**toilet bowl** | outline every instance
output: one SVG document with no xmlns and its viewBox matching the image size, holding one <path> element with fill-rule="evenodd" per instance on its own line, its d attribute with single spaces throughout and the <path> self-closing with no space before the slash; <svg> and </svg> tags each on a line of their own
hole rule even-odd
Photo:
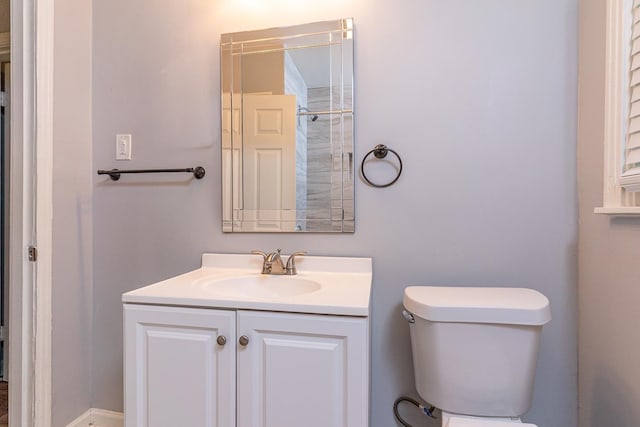
<svg viewBox="0 0 640 427">
<path fill-rule="evenodd" d="M 532 424 L 521 423 L 520 417 L 529 410 L 531 404 L 541 329 L 551 318 L 549 302 L 544 295 L 532 289 L 519 288 L 472 287 L 409 286 L 405 289 L 403 303 L 405 309 L 403 313 L 409 322 L 416 389 L 424 400 L 442 411 L 442 427 L 536 427 Z"/>
</svg>

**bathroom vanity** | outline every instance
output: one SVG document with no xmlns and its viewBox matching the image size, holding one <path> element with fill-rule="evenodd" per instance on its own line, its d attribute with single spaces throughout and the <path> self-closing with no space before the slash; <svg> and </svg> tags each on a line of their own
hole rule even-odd
<svg viewBox="0 0 640 427">
<path fill-rule="evenodd" d="M 125 425 L 129 427 L 196 426 L 240 427 L 277 426 L 324 426 L 365 427 L 369 425 L 369 323 L 371 276 L 371 260 L 366 258 L 302 257 L 297 260 L 298 275 L 292 276 L 275 276 L 260 274 L 263 260 L 253 255 L 204 254 L 201 269 L 124 294 Z"/>
</svg>

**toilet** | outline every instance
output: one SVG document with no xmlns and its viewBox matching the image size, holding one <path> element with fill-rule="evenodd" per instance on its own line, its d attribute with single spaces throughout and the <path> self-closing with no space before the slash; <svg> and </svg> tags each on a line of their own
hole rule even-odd
<svg viewBox="0 0 640 427">
<path fill-rule="evenodd" d="M 442 411 L 442 427 L 537 427 L 520 421 L 520 417 L 529 410 L 531 404 L 539 343 L 542 326 L 552 319 L 548 299 L 538 291 L 523 288 L 470 287 L 410 286 L 405 288 L 403 300 L 404 309 L 403 313 L 409 322 L 416 388 L 424 400 Z"/>
</svg>

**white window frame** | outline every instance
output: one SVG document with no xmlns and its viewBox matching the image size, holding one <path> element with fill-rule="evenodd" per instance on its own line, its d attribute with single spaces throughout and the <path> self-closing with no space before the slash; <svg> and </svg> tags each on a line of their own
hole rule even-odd
<svg viewBox="0 0 640 427">
<path fill-rule="evenodd" d="M 629 79 L 629 58 L 631 18 L 630 11 L 633 0 L 607 0 L 606 57 L 605 80 L 605 117 L 604 152 L 604 184 L 603 207 L 595 208 L 594 212 L 599 214 L 640 216 L 640 193 L 626 191 L 621 185 L 620 181 L 622 168 L 623 154 L 626 136 L 629 95 L 628 91 Z"/>
</svg>

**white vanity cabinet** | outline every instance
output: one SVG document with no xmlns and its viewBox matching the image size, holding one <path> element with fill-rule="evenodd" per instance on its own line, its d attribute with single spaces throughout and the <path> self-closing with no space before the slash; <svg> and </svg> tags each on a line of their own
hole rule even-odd
<svg viewBox="0 0 640 427">
<path fill-rule="evenodd" d="M 124 321 L 125 427 L 170 427 L 184 426 L 219 427 L 236 425 L 235 420 L 236 359 L 234 350 L 236 313 L 232 311 L 124 304 Z M 226 345 L 217 344 L 218 337 L 225 337 Z"/>
<path fill-rule="evenodd" d="M 248 345 L 239 345 L 237 356 L 237 427 L 368 427 L 369 375 L 368 318 L 354 317 L 246 311 L 237 311 L 237 335 L 248 337 Z"/>
<path fill-rule="evenodd" d="M 168 427 L 183 426 L 206 427 L 367 427 L 369 394 L 369 325 L 367 317 L 288 313 L 263 311 L 125 304 L 125 427 Z"/>
</svg>

